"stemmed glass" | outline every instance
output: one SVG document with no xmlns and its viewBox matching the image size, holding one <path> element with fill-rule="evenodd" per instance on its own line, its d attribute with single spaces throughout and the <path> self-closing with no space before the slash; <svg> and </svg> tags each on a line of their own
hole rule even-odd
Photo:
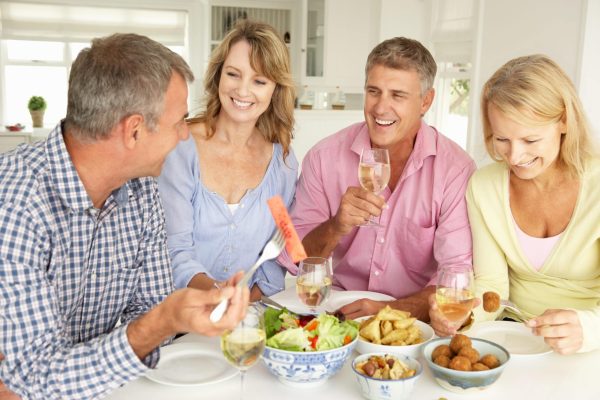
<svg viewBox="0 0 600 400">
<path fill-rule="evenodd" d="M 440 310 L 449 321 L 457 323 L 464 321 L 472 310 L 474 303 L 474 279 L 472 269 L 468 266 L 449 266 L 441 268 L 438 272 L 438 276 L 436 288 L 436 301 Z"/>
<path fill-rule="evenodd" d="M 315 314 L 317 307 L 324 304 L 330 295 L 332 283 L 332 267 L 329 259 L 318 257 L 309 257 L 300 262 L 296 280 L 296 291 L 300 301 L 308 307 L 311 313 Z"/>
<path fill-rule="evenodd" d="M 264 351 L 266 339 L 263 314 L 263 310 L 254 306 L 250 306 L 244 319 L 240 321 L 236 327 L 230 331 L 226 331 L 221 337 L 221 349 L 226 359 L 235 367 L 240 370 L 240 399 L 243 400 L 244 384 L 244 379 L 246 371 L 256 363 Z"/>
<path fill-rule="evenodd" d="M 391 173 L 390 166 L 389 154 L 387 149 L 371 148 L 362 148 L 360 159 L 358 173 L 359 182 L 363 188 L 372 192 L 377 195 L 388 185 Z M 381 227 L 381 225 L 371 217 L 366 223 L 359 226 L 368 227 Z"/>
</svg>

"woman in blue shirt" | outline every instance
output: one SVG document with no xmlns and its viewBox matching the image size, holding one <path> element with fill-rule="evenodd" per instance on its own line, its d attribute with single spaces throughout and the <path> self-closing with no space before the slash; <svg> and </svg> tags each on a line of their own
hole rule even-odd
<svg viewBox="0 0 600 400">
<path fill-rule="evenodd" d="M 290 70 L 288 50 L 279 35 L 269 25 L 243 20 L 235 26 L 213 52 L 204 78 L 206 110 L 198 116 L 188 120 L 191 135 L 189 139 L 181 142 L 168 157 L 159 180 L 159 185 L 165 209 L 169 250 L 172 262 L 175 285 L 179 288 L 183 287 L 208 288 L 225 281 L 237 271 L 248 269 L 256 260 L 275 230 L 275 225 L 266 202 L 271 196 L 280 195 L 289 208 L 293 199 L 297 177 L 298 163 L 290 148 L 294 121 L 293 114 L 295 92 Z M 250 280 L 251 298 L 256 301 L 262 294 L 271 295 L 283 289 L 285 272 L 273 259 L 264 263 Z"/>
</svg>

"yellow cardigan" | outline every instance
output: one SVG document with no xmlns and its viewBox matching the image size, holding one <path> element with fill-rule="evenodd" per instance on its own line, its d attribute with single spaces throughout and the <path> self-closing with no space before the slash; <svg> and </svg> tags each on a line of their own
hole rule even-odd
<svg viewBox="0 0 600 400">
<path fill-rule="evenodd" d="M 503 298 L 509 298 L 530 317 L 541 314 L 548 308 L 576 309 L 584 331 L 584 342 L 580 352 L 600 348 L 600 159 L 593 159 L 587 163 L 585 172 L 580 185 L 580 191 L 572 218 L 558 242 L 539 271 L 532 267 L 522 251 L 517 237 L 509 203 L 509 170 L 503 162 L 497 162 L 476 171 L 470 180 L 467 192 L 468 213 L 473 237 L 473 260 L 476 282 L 476 292 L 480 299 L 483 293 L 490 290 L 495 291 Z M 496 313 L 486 313 L 480 305 L 475 311 L 476 320 L 491 320 L 499 317 L 501 310 Z"/>
</svg>

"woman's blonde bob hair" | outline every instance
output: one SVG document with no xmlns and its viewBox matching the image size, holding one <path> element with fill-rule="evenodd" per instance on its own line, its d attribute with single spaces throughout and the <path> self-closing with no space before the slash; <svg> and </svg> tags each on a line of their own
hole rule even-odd
<svg viewBox="0 0 600 400">
<path fill-rule="evenodd" d="M 563 132 L 558 160 L 575 176 L 581 176 L 584 170 L 586 159 L 595 154 L 593 143 L 580 100 L 570 79 L 558 64 L 545 55 L 530 55 L 513 59 L 502 66 L 485 84 L 482 93 L 481 106 L 484 136 L 487 152 L 493 159 L 500 161 L 493 147 L 493 133 L 489 118 L 489 106 L 493 104 L 504 115 L 517 123 L 527 126 L 541 126 L 554 123 L 563 122 L 567 132 Z"/>
<path fill-rule="evenodd" d="M 213 51 L 204 77 L 205 99 L 206 107 L 204 111 L 197 116 L 189 119 L 187 123 L 204 122 L 207 128 L 207 137 L 212 137 L 215 132 L 217 118 L 221 110 L 221 104 L 218 91 L 223 66 L 232 46 L 241 41 L 246 41 L 250 46 L 250 64 L 254 70 L 276 83 L 269 108 L 259 117 L 256 126 L 265 138 L 272 143 L 280 143 L 283 149 L 284 159 L 288 154 L 291 141 L 293 137 L 295 89 L 291 74 L 288 49 L 279 34 L 269 25 L 244 19 L 238 21 L 221 42 Z"/>
</svg>

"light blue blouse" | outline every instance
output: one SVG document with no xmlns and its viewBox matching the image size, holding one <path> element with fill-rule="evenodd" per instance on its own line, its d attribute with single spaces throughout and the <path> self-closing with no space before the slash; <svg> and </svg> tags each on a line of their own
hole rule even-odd
<svg viewBox="0 0 600 400">
<path fill-rule="evenodd" d="M 293 200 L 299 165 L 291 149 L 284 163 L 282 146 L 275 143 L 272 157 L 262 181 L 256 188 L 248 190 L 233 215 L 224 199 L 218 194 L 207 189 L 202 182 L 198 155 L 194 138 L 190 136 L 188 140 L 180 142 L 167 158 L 158 182 L 165 211 L 168 247 L 172 263 L 174 281 L 177 288 L 186 287 L 195 274 L 204 273 L 218 281 L 226 280 L 239 270 L 247 270 L 255 263 L 275 229 L 275 224 L 266 201 L 274 195 L 280 195 L 289 209 Z M 250 281 L 249 286 L 257 284 L 264 294 L 269 296 L 284 289 L 285 270 L 273 259 L 262 264 Z"/>
</svg>

